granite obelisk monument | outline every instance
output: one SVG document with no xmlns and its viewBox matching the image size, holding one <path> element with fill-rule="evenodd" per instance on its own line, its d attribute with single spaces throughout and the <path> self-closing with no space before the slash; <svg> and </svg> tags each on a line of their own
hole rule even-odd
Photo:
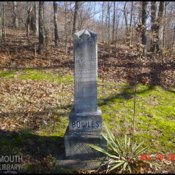
<svg viewBox="0 0 175 175">
<path fill-rule="evenodd" d="M 99 154 L 88 146 L 87 144 L 93 144 L 102 145 L 102 146 L 106 144 L 103 139 L 101 134 L 102 128 L 102 113 L 100 109 L 97 104 L 97 81 L 98 73 L 97 50 L 97 34 L 89 30 L 83 30 L 74 34 L 74 106 L 69 116 L 69 125 L 65 134 L 64 140 L 66 157 L 84 159 L 90 159 L 98 156 Z"/>
</svg>

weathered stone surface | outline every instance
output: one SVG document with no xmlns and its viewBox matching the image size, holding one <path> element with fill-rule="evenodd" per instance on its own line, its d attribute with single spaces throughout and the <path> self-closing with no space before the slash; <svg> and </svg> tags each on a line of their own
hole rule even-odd
<svg viewBox="0 0 175 175">
<path fill-rule="evenodd" d="M 88 146 L 88 144 L 95 144 L 104 147 L 106 146 L 106 141 L 102 137 L 101 133 L 102 129 L 102 119 L 101 115 L 102 115 L 100 108 L 97 107 L 97 36 L 94 32 L 87 30 L 83 30 L 78 32 L 74 35 L 74 62 L 75 67 L 74 74 L 74 107 L 69 116 L 69 127 L 68 127 L 64 138 L 65 150 L 66 157 L 73 159 L 78 159 L 82 160 L 86 159 L 90 160 L 102 156 L 102 155 Z"/>
<path fill-rule="evenodd" d="M 102 114 L 100 109 L 96 110 L 98 111 L 93 112 L 89 112 L 75 113 L 75 111 L 73 111 L 70 113 L 69 120 L 69 131 L 75 132 L 73 131 L 82 132 L 88 132 L 101 131 L 102 127 L 102 119 L 101 114 Z"/>
<path fill-rule="evenodd" d="M 75 88 L 75 95 L 74 99 L 75 107 L 75 112 L 81 112 L 92 111 L 96 111 L 97 109 L 97 98 L 93 98 L 97 96 L 97 88 L 96 90 L 97 85 L 96 81 L 92 81 L 90 82 L 74 82 L 76 83 Z"/>
<path fill-rule="evenodd" d="M 102 136 L 98 133 L 93 132 L 93 134 L 86 134 L 88 133 L 84 134 L 75 132 L 69 132 L 68 129 L 65 135 L 65 141 L 66 153 L 65 151 L 66 157 L 73 159 L 87 160 L 100 158 L 100 157 L 104 156 L 101 153 L 96 151 L 88 146 L 88 144 L 92 144 L 99 145 L 105 147 L 106 145 L 106 143 Z"/>
<path fill-rule="evenodd" d="M 75 112 L 84 112 L 88 111 L 88 112 L 97 110 L 97 44 L 96 39 L 97 41 L 97 35 L 94 33 L 88 30 L 85 30 L 75 33 L 74 38 L 74 56 L 75 72 L 74 76 L 75 84 L 75 92 L 74 97 L 75 107 L 74 105 Z"/>
</svg>

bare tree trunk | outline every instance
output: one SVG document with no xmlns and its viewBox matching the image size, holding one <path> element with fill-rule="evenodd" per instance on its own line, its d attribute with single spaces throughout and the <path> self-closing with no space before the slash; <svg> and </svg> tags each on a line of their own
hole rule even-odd
<svg viewBox="0 0 175 175">
<path fill-rule="evenodd" d="M 158 16 L 158 20 L 157 18 L 158 24 L 158 36 L 159 44 L 158 42 L 159 46 L 159 49 L 162 49 L 163 43 L 163 30 L 164 26 L 163 22 L 163 18 L 165 6 L 165 1 L 160 1 L 159 9 Z"/>
<path fill-rule="evenodd" d="M 37 11 L 36 2 L 34 0 L 34 32 L 35 36 L 37 36 L 38 30 L 37 25 L 38 27 L 37 22 Z"/>
<path fill-rule="evenodd" d="M 138 6 L 139 10 L 139 25 L 141 25 L 142 21 L 142 1 L 138 1 L 138 4 L 139 8 Z"/>
<path fill-rule="evenodd" d="M 1 32 L 2 30 L 1 34 L 2 32 L 1 42 L 2 44 L 5 43 L 6 39 L 5 28 L 5 4 L 4 3 L 6 2 L 2 2 L 2 10 L 1 15 L 2 13 L 2 20 L 1 18 L 2 22 L 2 25 Z"/>
<path fill-rule="evenodd" d="M 116 48 L 118 37 L 118 33 L 119 23 L 119 21 L 120 23 L 119 18 L 116 22 L 115 35 L 115 46 Z"/>
<path fill-rule="evenodd" d="M 27 4 L 27 14 L 26 27 L 26 34 L 27 38 L 29 38 L 31 25 L 31 17 L 32 9 L 33 11 L 31 4 L 30 6 L 28 1 Z"/>
<path fill-rule="evenodd" d="M 151 24 L 152 24 L 151 28 L 153 35 L 153 39 L 151 49 L 152 52 L 159 52 L 161 50 L 163 37 L 162 32 L 163 34 L 163 24 L 162 22 L 164 11 L 165 2 L 164 1 L 160 1 L 159 6 L 158 17 L 156 20 L 156 3 L 154 2 L 150 2 L 152 3 L 151 6 Z"/>
<path fill-rule="evenodd" d="M 115 19 L 116 16 L 115 9 L 116 11 L 115 6 L 115 0 L 114 2 L 113 6 L 114 4 L 113 9 L 114 7 L 113 12 L 113 24 L 112 37 L 112 41 L 115 41 L 115 24 L 116 20 Z"/>
<path fill-rule="evenodd" d="M 104 19 L 105 7 L 105 2 L 103 2 L 102 5 L 102 41 L 106 40 L 105 39 L 105 37 L 104 32 L 105 34 L 104 29 L 104 21 L 105 17 Z"/>
<path fill-rule="evenodd" d="M 107 13 L 107 33 L 108 39 L 107 37 L 108 43 L 108 47 L 110 43 L 110 4 L 108 0 Z"/>
<path fill-rule="evenodd" d="M 17 11 L 17 1 L 13 1 L 13 26 L 14 28 L 18 28 L 19 24 L 18 22 Z"/>
<path fill-rule="evenodd" d="M 39 27 L 38 22 L 39 24 L 39 19 L 37 18 L 39 18 L 38 14 L 39 14 L 38 10 L 40 9 L 36 7 L 38 6 L 37 5 L 35 1 L 35 8 L 36 6 L 35 12 L 36 26 L 36 36 L 39 36 Z"/>
<path fill-rule="evenodd" d="M 54 27 L 55 41 L 55 47 L 58 47 L 59 36 L 58 35 L 58 31 L 57 18 L 57 2 L 55 1 L 53 1 L 54 17 Z"/>
<path fill-rule="evenodd" d="M 80 3 L 80 1 L 75 1 L 75 8 L 74 13 L 73 26 L 72 34 L 74 34 L 76 32 L 77 28 L 77 20 L 78 14 Z"/>
<path fill-rule="evenodd" d="M 38 25 L 37 14 L 36 1 L 34 1 L 33 4 L 33 9 L 31 15 L 30 27 L 33 32 L 33 33 L 36 37 L 38 34 Z"/>
<path fill-rule="evenodd" d="M 131 30 L 133 16 L 133 6 L 134 4 L 133 3 L 135 2 L 131 1 L 131 8 L 130 12 L 131 10 L 130 19 L 130 28 Z"/>
<path fill-rule="evenodd" d="M 126 34 L 128 34 L 128 25 L 127 12 L 128 14 L 127 9 L 127 0 L 124 5 L 124 15 L 126 28 Z"/>
<path fill-rule="evenodd" d="M 156 5 L 156 1 L 152 1 L 151 4 L 151 23 L 153 24 L 155 22 L 156 18 L 156 9 L 157 11 Z M 151 27 L 152 27 L 152 26 L 151 25 Z"/>
<path fill-rule="evenodd" d="M 151 51 L 154 52 L 155 52 L 156 48 L 156 28 L 157 28 L 155 23 L 156 21 L 156 9 L 157 11 L 156 6 L 156 1 L 151 1 L 151 31 L 152 35 L 151 40 Z"/>
<path fill-rule="evenodd" d="M 142 37 L 141 35 L 142 39 L 142 44 L 145 45 L 146 45 L 146 22 L 147 16 L 146 12 L 147 6 L 147 1 L 142 1 Z"/>
<path fill-rule="evenodd" d="M 124 21 L 124 16 L 123 16 L 120 29 L 122 32 L 123 29 L 123 27 L 124 23 L 123 25 Z"/>
<path fill-rule="evenodd" d="M 175 38 L 175 25 L 174 27 L 173 31 L 174 29 L 173 37 L 172 48 L 174 48 Z"/>
<path fill-rule="evenodd" d="M 0 17 L 0 41 L 2 37 L 2 8 L 0 4 L 0 12 L 1 10 Z"/>
<path fill-rule="evenodd" d="M 165 48 L 165 38 L 166 34 L 165 36 L 166 28 L 166 24 L 164 22 L 163 33 L 163 42 L 162 40 L 163 44 L 162 42 L 162 47 Z M 165 5 L 164 16 L 166 19 L 167 11 L 167 6 L 169 2 L 167 3 L 166 1 Z"/>
<path fill-rule="evenodd" d="M 1 18 L 2 22 L 1 25 L 2 23 L 1 30 L 1 43 L 4 44 L 6 39 L 5 25 L 5 2 L 2 2 Z"/>
<path fill-rule="evenodd" d="M 68 52 L 67 47 L 68 40 L 67 27 L 67 3 L 65 0 L 64 4 L 65 8 L 65 54 L 67 55 Z"/>
<path fill-rule="evenodd" d="M 134 2 L 132 0 L 131 4 L 131 8 L 130 13 L 131 11 L 130 16 L 130 30 L 129 28 L 130 32 L 130 45 L 132 45 L 133 33 L 132 25 L 133 13 Z"/>
<path fill-rule="evenodd" d="M 39 43 L 38 52 L 40 55 L 43 51 L 45 47 L 45 34 L 44 19 L 44 1 L 39 1 Z"/>
</svg>

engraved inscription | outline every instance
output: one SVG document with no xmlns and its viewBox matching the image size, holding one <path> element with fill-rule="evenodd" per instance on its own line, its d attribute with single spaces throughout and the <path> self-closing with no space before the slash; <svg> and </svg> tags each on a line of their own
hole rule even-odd
<svg viewBox="0 0 175 175">
<path fill-rule="evenodd" d="M 90 67 L 94 65 L 95 67 L 96 65 L 96 61 L 95 63 L 96 58 L 90 57 L 85 58 L 81 57 L 77 57 L 79 58 L 76 58 L 76 62 L 78 67 L 81 68 L 83 68 L 81 67 L 87 65 L 85 66 Z"/>
<path fill-rule="evenodd" d="M 96 85 L 97 79 L 97 60 L 96 35 L 90 35 L 86 38 L 86 34 L 82 33 L 81 39 L 77 39 L 77 37 L 75 37 L 74 58 L 75 63 L 74 66 L 75 69 L 74 74 L 74 87 L 75 91 L 74 96 L 75 111 L 78 112 L 82 111 L 80 112 L 95 111 L 97 108 L 97 83 Z M 88 127 L 88 124 L 81 124 L 80 128 L 83 126 Z M 93 124 L 92 122 L 92 127 L 94 127 Z M 77 125 L 78 129 L 79 125 Z"/>
<path fill-rule="evenodd" d="M 78 66 L 83 67 L 84 67 L 84 66 L 86 62 L 86 60 L 81 58 L 79 58 L 76 60 L 78 64 Z"/>
<path fill-rule="evenodd" d="M 96 81 L 97 73 L 97 67 L 96 67 L 97 65 L 95 59 L 96 61 L 95 57 L 89 57 L 81 58 L 83 57 L 78 57 L 76 58 L 75 71 L 75 79 L 79 81 Z"/>
<path fill-rule="evenodd" d="M 101 127 L 100 126 L 100 121 L 96 120 L 98 121 L 88 120 L 90 121 L 82 121 L 76 120 L 78 121 L 73 121 L 72 124 L 72 128 L 75 129 L 91 129 L 89 128 L 93 129 Z"/>
</svg>

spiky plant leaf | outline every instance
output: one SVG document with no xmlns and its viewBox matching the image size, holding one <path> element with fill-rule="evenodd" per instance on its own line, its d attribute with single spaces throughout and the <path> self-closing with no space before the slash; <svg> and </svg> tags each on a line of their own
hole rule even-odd
<svg viewBox="0 0 175 175">
<path fill-rule="evenodd" d="M 103 137 L 107 142 L 108 149 L 104 149 L 98 146 L 92 145 L 90 145 L 90 147 L 104 154 L 108 157 L 107 164 L 108 164 L 107 168 L 107 172 L 112 172 L 110 171 L 116 170 L 122 173 L 123 172 L 128 172 L 132 173 L 134 167 L 138 165 L 136 164 L 140 161 L 139 159 L 139 155 L 145 152 L 146 150 L 147 149 L 142 147 L 143 143 L 138 143 L 132 141 L 131 138 L 126 135 L 125 135 L 123 139 L 119 139 L 114 136 L 112 132 L 108 129 L 106 125 L 105 126 L 106 130 L 106 134 L 103 134 Z"/>
<path fill-rule="evenodd" d="M 113 155 L 108 152 L 104 149 L 98 146 L 91 144 L 86 144 L 89 146 L 97 151 L 98 151 L 110 157 L 111 158 L 117 159 L 119 158 L 115 155 Z"/>
<path fill-rule="evenodd" d="M 113 171 L 113 170 L 118 168 L 119 167 L 123 164 L 125 163 L 123 162 L 119 162 L 121 163 L 117 163 L 113 166 L 110 166 L 110 167 L 107 172 L 109 172 Z"/>
</svg>

